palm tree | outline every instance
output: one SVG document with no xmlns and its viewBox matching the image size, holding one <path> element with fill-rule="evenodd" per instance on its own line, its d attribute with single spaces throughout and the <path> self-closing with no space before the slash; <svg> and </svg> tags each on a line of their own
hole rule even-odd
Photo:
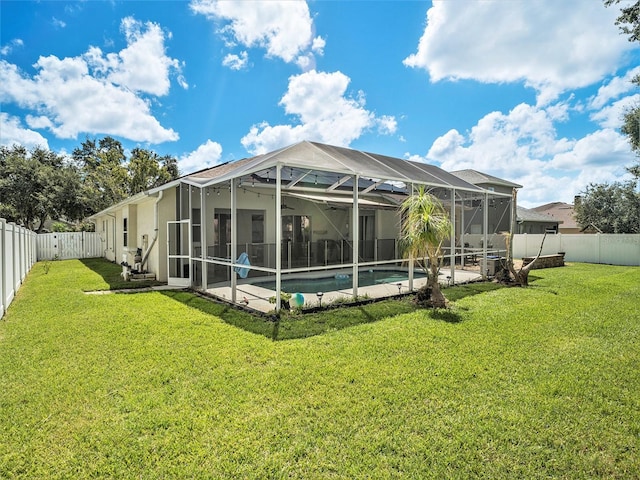
<svg viewBox="0 0 640 480">
<path fill-rule="evenodd" d="M 400 246 L 404 257 L 410 257 L 421 266 L 427 275 L 427 285 L 421 289 L 431 289 L 429 304 L 435 307 L 446 307 L 446 299 L 441 291 L 438 279 L 439 270 L 443 259 L 442 250 L 442 243 L 451 237 L 451 223 L 448 215 L 442 203 L 434 196 L 426 190 L 424 186 L 420 186 L 417 190 L 402 203 L 401 208 Z"/>
</svg>

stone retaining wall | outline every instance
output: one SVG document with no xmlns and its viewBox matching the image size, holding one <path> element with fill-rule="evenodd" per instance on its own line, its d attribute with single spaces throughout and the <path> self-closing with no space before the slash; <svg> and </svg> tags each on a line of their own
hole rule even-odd
<svg viewBox="0 0 640 480">
<path fill-rule="evenodd" d="M 564 266 L 564 253 L 558 253 L 560 254 L 548 255 L 541 255 L 536 261 L 532 268 L 533 269 L 537 269 L 550 268 Z M 524 257 L 522 266 L 525 266 L 533 261 L 534 257 Z"/>
</svg>

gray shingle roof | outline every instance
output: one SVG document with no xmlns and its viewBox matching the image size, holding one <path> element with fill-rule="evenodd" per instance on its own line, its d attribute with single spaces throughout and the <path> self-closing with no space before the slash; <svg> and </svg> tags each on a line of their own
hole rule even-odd
<svg viewBox="0 0 640 480">
<path fill-rule="evenodd" d="M 517 220 L 522 221 L 542 223 L 558 223 L 558 220 L 549 215 L 537 212 L 533 210 L 518 206 L 517 209 Z"/>
</svg>

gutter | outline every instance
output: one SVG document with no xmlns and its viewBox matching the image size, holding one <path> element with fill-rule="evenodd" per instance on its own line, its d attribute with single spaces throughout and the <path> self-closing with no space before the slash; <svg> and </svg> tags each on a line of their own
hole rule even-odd
<svg viewBox="0 0 640 480">
<path fill-rule="evenodd" d="M 164 190 L 159 190 L 157 198 L 154 205 L 154 234 L 151 242 L 149 246 L 143 256 L 141 263 L 141 267 L 143 271 L 151 251 L 157 241 L 159 228 L 159 203 L 163 197 Z"/>
</svg>

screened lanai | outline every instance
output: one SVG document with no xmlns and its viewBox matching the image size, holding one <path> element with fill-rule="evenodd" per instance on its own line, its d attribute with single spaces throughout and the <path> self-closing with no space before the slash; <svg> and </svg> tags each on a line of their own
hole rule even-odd
<svg viewBox="0 0 640 480">
<path fill-rule="evenodd" d="M 281 292 L 303 291 L 307 303 L 327 301 L 331 292 L 341 292 L 344 296 L 359 297 L 371 285 L 385 284 L 390 294 L 416 289 L 424 277 L 412 260 L 403 258 L 398 243 L 400 222 L 399 207 L 412 190 L 424 184 L 448 208 L 452 222 L 451 242 L 445 246 L 445 264 L 442 275 L 446 282 L 455 283 L 471 274 L 483 276 L 489 275 L 487 258 L 505 253 L 501 232 L 510 231 L 511 195 L 484 190 L 435 166 L 346 148 L 305 141 L 270 153 L 217 166 L 182 178 L 176 185 L 176 220 L 168 222 L 169 283 L 191 285 L 235 303 L 242 302 L 253 306 L 273 300 L 272 309 L 279 309 Z"/>
</svg>

